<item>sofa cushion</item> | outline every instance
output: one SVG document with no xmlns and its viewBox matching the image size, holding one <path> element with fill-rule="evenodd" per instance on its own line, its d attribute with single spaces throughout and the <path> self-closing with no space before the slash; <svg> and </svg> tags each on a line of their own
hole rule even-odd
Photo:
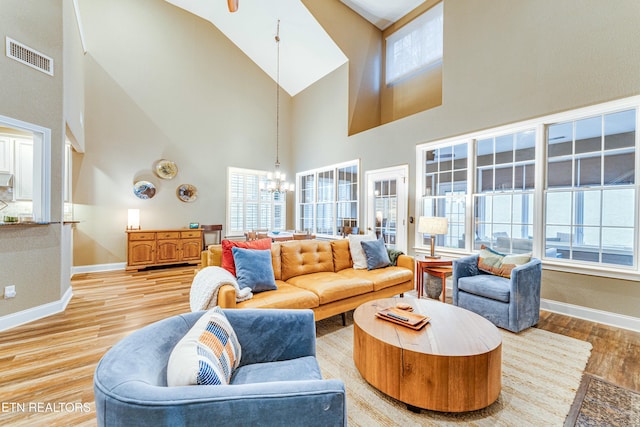
<svg viewBox="0 0 640 427">
<path fill-rule="evenodd" d="M 314 293 L 279 280 L 275 282 L 279 290 L 272 292 L 264 292 L 255 294 L 251 299 L 237 303 L 237 308 L 280 308 L 303 309 L 312 309 L 319 306 L 319 297 Z"/>
<path fill-rule="evenodd" d="M 458 279 L 458 290 L 488 298 L 507 303 L 510 301 L 510 280 L 506 278 L 489 274 L 478 274 L 478 275 L 466 277 L 462 277 Z"/>
<path fill-rule="evenodd" d="M 371 241 L 376 240 L 376 236 L 373 234 L 357 235 L 353 235 L 353 234 L 348 236 L 350 251 L 354 269 L 367 269 L 366 256 L 360 242 L 364 241 Z"/>
<path fill-rule="evenodd" d="M 325 304 L 358 295 L 373 291 L 373 283 L 361 277 L 356 277 L 352 278 L 332 272 L 321 272 L 308 274 L 291 278 L 286 282 L 292 285 L 313 292 L 318 296 L 320 304 Z"/>
<path fill-rule="evenodd" d="M 297 381 L 322 380 L 322 375 L 317 360 L 314 356 L 306 356 L 288 360 L 253 364 L 242 366 L 235 371 L 230 383 L 233 385 L 250 384 L 281 381 Z"/>
<path fill-rule="evenodd" d="M 348 278 L 357 279 L 364 279 L 373 283 L 373 290 L 376 291 L 400 284 L 413 280 L 413 272 L 405 268 L 392 266 L 390 266 L 385 268 L 373 270 L 355 270 L 352 268 L 342 270 L 337 273 L 340 275 Z"/>
<path fill-rule="evenodd" d="M 325 241 L 310 240 L 286 242 L 281 244 L 281 269 L 282 280 L 286 281 L 293 277 L 314 273 L 323 272 L 334 272 L 333 257 L 330 243 Z"/>
<path fill-rule="evenodd" d="M 225 269 L 235 276 L 236 276 L 235 265 L 232 250 L 233 247 L 238 247 L 246 249 L 271 249 L 271 238 L 243 242 L 241 241 L 222 240 L 222 252 L 221 267 Z"/>
<path fill-rule="evenodd" d="M 170 355 L 167 367 L 167 386 L 214 385 L 228 384 L 235 369 L 239 366 L 241 355 L 241 348 L 235 333 L 223 312 L 218 306 L 204 313 L 190 330 L 176 345 Z"/>
<path fill-rule="evenodd" d="M 254 294 L 261 292 L 273 290 L 277 290 L 272 263 L 271 249 L 258 250 L 254 249 L 245 249 L 237 247 L 232 248 L 236 272 L 237 281 L 240 288 L 249 287 Z"/>
<path fill-rule="evenodd" d="M 378 240 L 370 241 L 362 240 L 361 245 L 366 256 L 367 270 L 372 270 L 386 267 L 390 265 L 390 261 L 385 244 L 384 240 L 381 236 Z"/>
<path fill-rule="evenodd" d="M 348 239 L 337 239 L 330 242 L 332 247 L 334 266 L 334 271 L 336 272 L 348 268 L 352 268 L 353 264 L 351 257 L 349 241 Z"/>
</svg>

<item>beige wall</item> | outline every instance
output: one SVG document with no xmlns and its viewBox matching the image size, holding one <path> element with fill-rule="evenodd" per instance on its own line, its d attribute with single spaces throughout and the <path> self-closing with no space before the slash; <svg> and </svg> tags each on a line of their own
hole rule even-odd
<svg viewBox="0 0 640 427">
<path fill-rule="evenodd" d="M 303 0 L 304 4 L 310 11 L 343 52 L 349 59 L 349 83 L 347 91 L 343 94 L 348 96 L 348 134 L 352 135 L 380 125 L 381 121 L 381 102 L 380 95 L 382 44 L 382 35 L 380 30 L 372 24 L 362 18 L 343 3 L 337 0 Z M 357 37 L 352 36 L 357 33 Z"/>
<path fill-rule="evenodd" d="M 74 156 L 74 190 L 75 216 L 80 222 L 74 235 L 74 266 L 126 262 L 125 228 L 128 208 L 139 208 L 142 228 L 183 228 L 193 221 L 205 224 L 225 223 L 227 167 L 273 170 L 275 160 L 276 130 L 275 83 L 211 24 L 163 1 L 155 0 L 94 0 L 80 2 L 88 52 L 85 58 L 86 102 L 85 126 L 86 154 Z M 293 176 L 293 166 L 289 160 L 290 98 L 282 91 L 281 102 L 280 162 L 284 171 Z M 175 161 L 180 171 L 174 180 L 161 180 L 152 173 L 152 164 L 163 157 Z M 135 197 L 131 189 L 135 179 L 147 179 L 155 183 L 158 191 L 154 199 L 142 200 Z M 183 204 L 175 195 L 177 186 L 184 183 L 194 184 L 199 190 L 197 201 Z"/>
<path fill-rule="evenodd" d="M 60 221 L 62 210 L 62 165 L 64 141 L 63 118 L 63 62 L 62 43 L 63 33 L 62 0 L 1 0 L 0 5 L 0 36 L 4 44 L 6 35 L 54 59 L 55 76 L 50 76 L 7 58 L 4 53 L 0 57 L 0 115 L 51 129 L 51 221 Z M 69 287 L 69 283 L 61 283 L 61 224 L 53 224 L 47 226 L 0 229 L 0 292 L 4 291 L 4 286 L 12 284 L 16 286 L 17 297 L 9 300 L 0 299 L 0 317 L 58 300 Z"/>
<path fill-rule="evenodd" d="M 640 12 L 640 2 L 629 0 L 616 2 L 616 8 L 598 0 L 580 1 L 523 1 L 497 0 L 483 2 L 467 1 L 446 2 L 444 12 L 443 102 L 442 106 L 348 137 L 346 130 L 348 126 L 347 101 L 349 74 L 355 72 L 344 66 L 294 98 L 292 137 L 296 170 L 306 170 L 356 158 L 361 158 L 361 172 L 406 163 L 410 164 L 410 213 L 415 212 L 415 153 L 417 144 L 614 99 L 640 94 L 640 27 L 636 22 Z M 545 271 L 542 298 L 640 317 L 640 283 Z M 343 26 L 341 30 L 355 38 L 351 26 Z M 409 229 L 409 247 L 413 246 L 414 229 Z"/>
<path fill-rule="evenodd" d="M 64 115 L 66 126 L 66 133 L 76 150 L 83 152 L 85 148 L 83 119 L 84 113 L 84 54 L 79 29 L 73 4 L 73 0 L 63 0 L 64 43 L 63 47 L 64 69 Z"/>
</svg>

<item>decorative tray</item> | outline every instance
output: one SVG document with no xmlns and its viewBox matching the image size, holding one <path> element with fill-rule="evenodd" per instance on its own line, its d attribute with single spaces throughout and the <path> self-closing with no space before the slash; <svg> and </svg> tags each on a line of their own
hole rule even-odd
<svg viewBox="0 0 640 427">
<path fill-rule="evenodd" d="M 376 316 L 380 318 L 415 330 L 419 330 L 423 327 L 430 321 L 430 317 L 413 313 L 406 310 L 402 310 L 394 307 L 390 307 L 377 312 Z"/>
</svg>

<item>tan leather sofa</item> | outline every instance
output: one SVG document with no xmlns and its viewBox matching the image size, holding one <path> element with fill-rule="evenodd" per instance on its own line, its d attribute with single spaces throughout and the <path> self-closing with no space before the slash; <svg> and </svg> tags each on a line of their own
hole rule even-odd
<svg viewBox="0 0 640 427">
<path fill-rule="evenodd" d="M 349 239 L 331 241 L 302 240 L 273 243 L 271 250 L 274 273 L 278 290 L 255 293 L 252 299 L 236 304 L 235 289 L 229 285 L 222 285 L 218 295 L 218 305 L 223 308 L 308 308 L 314 311 L 315 319 L 319 320 L 354 309 L 366 301 L 402 294 L 414 288 L 414 259 L 406 255 L 400 255 L 397 260 L 397 265 L 375 270 L 354 269 L 349 248 Z M 202 266 L 221 266 L 222 252 L 222 245 L 211 245 L 202 254 Z"/>
</svg>

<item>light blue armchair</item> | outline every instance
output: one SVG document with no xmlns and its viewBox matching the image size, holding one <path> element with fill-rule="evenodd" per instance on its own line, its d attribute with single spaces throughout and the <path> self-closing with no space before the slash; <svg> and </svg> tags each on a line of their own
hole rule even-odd
<svg viewBox="0 0 640 427">
<path fill-rule="evenodd" d="M 523 265 L 517 267 L 512 270 L 510 279 L 485 273 L 478 269 L 478 253 L 453 261 L 453 281 L 452 296 L 453 304 L 474 312 L 488 319 L 497 326 L 517 333 L 538 323 L 540 307 L 541 272 L 541 261 L 535 258 Z"/>
<path fill-rule="evenodd" d="M 347 426 L 345 384 L 337 379 L 323 380 L 315 355 L 316 338 L 314 317 L 311 310 L 257 309 L 223 310 L 238 337 L 242 350 L 241 365 L 236 369 L 229 385 L 198 385 L 182 387 L 167 387 L 166 378 L 168 359 L 174 347 L 204 312 L 190 313 L 165 319 L 143 328 L 123 339 L 104 355 L 94 372 L 94 387 L 98 426 L 273 426 L 293 425 L 316 426 Z"/>
</svg>

